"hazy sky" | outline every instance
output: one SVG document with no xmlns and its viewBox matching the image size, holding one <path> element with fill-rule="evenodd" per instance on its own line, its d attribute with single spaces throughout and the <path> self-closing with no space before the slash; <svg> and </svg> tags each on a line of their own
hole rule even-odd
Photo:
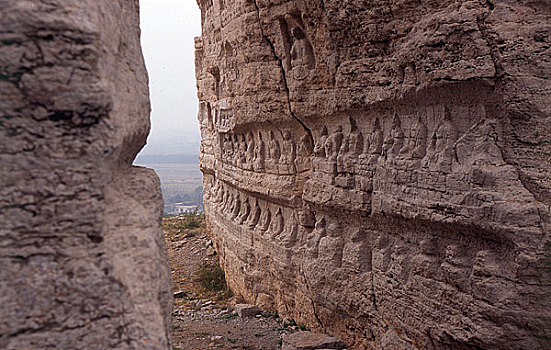
<svg viewBox="0 0 551 350">
<path fill-rule="evenodd" d="M 199 128 L 197 118 L 197 103 L 194 69 L 194 37 L 201 35 L 200 18 L 200 12 L 195 0 L 140 0 L 140 6 L 142 45 L 149 76 L 152 108 L 152 128 L 148 143 L 149 148 L 165 142 L 164 140 L 173 139 L 177 136 L 181 136 L 180 142 L 195 141 L 199 140 Z"/>
</svg>

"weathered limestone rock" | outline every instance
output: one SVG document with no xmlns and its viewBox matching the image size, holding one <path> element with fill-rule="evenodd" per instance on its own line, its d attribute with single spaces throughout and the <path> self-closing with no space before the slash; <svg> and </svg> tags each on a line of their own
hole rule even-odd
<svg viewBox="0 0 551 350">
<path fill-rule="evenodd" d="M 149 103 L 146 72 L 140 49 L 137 0 L 49 1 L 7 0 L 0 3 L 0 223 L 0 349 L 170 349 L 171 285 L 165 246 L 160 226 L 162 207 L 159 182 L 153 171 L 131 165 L 136 154 L 144 146 L 149 127 Z"/>
<path fill-rule="evenodd" d="M 322 334 L 305 331 L 282 335 L 282 350 L 331 350 L 329 349 L 339 350 L 344 349 L 344 345 L 339 339 Z"/>
<path fill-rule="evenodd" d="M 236 305 L 235 306 L 235 311 L 237 312 L 238 316 L 242 318 L 253 317 L 260 313 L 262 311 L 256 305 L 244 304 L 238 304 Z"/>
<path fill-rule="evenodd" d="M 203 19 L 203 36 L 195 41 L 202 138 L 201 166 L 205 175 L 205 209 L 211 234 L 226 270 L 230 286 L 248 301 L 319 330 L 337 335 L 351 348 L 444 348 L 541 349 L 551 347 L 551 278 L 550 261 L 551 167 L 551 62 L 550 5 L 542 1 L 467 1 L 247 0 L 199 0 Z"/>
</svg>

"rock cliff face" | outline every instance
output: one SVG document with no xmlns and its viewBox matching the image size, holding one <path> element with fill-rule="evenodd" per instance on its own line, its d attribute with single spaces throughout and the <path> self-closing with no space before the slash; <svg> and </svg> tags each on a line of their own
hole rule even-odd
<svg viewBox="0 0 551 350">
<path fill-rule="evenodd" d="M 226 270 L 230 286 L 248 301 L 270 308 L 303 324 L 337 334 L 353 349 L 444 348 L 547 348 L 551 346 L 550 250 L 551 100 L 550 5 L 543 1 L 479 1 L 235 0 L 199 0 L 203 18 L 203 36 L 196 41 L 196 66 L 200 103 L 199 117 L 203 136 L 201 162 L 205 178 L 205 206 L 208 224 Z"/>
<path fill-rule="evenodd" d="M 132 160 L 145 143 L 149 127 L 149 103 L 146 72 L 140 49 L 137 0 L 47 1 L 7 0 L 0 3 L 0 223 L 0 349 L 161 349 L 170 347 L 171 287 L 163 236 L 160 227 L 162 204 L 159 182 L 152 170 L 132 167 Z"/>
</svg>

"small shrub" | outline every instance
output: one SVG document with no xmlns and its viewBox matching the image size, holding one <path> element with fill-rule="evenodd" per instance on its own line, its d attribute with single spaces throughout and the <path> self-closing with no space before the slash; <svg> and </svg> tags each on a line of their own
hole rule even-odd
<svg viewBox="0 0 551 350">
<path fill-rule="evenodd" d="M 193 229 L 197 228 L 202 227 L 204 221 L 203 217 L 202 217 L 198 215 L 193 215 L 189 214 L 191 215 L 186 215 L 182 216 L 178 223 L 176 224 L 176 228 L 179 229 Z"/>
<path fill-rule="evenodd" d="M 225 279 L 225 275 L 224 271 L 221 267 L 217 265 L 208 264 L 203 266 L 196 272 L 196 280 L 204 290 L 212 292 L 221 292 L 227 290 Z"/>
<path fill-rule="evenodd" d="M 234 319 L 238 317 L 237 313 L 227 313 L 229 314 L 224 314 L 216 317 L 219 319 L 226 320 L 229 320 Z"/>
</svg>

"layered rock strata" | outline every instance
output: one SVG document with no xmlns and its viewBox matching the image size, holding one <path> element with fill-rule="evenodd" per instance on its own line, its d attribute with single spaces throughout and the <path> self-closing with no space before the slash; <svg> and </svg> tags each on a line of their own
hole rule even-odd
<svg viewBox="0 0 551 350">
<path fill-rule="evenodd" d="M 165 246 L 160 224 L 162 205 L 159 181 L 153 171 L 131 166 L 135 156 L 145 143 L 149 127 L 149 104 L 147 75 L 140 50 L 137 0 L 47 1 L 7 0 L 0 3 L 0 223 L 0 349 L 170 349 L 171 286 Z"/>
<path fill-rule="evenodd" d="M 226 270 L 230 286 L 247 300 L 314 328 L 340 336 L 353 349 L 443 348 L 540 349 L 551 347 L 550 247 L 551 93 L 550 5 L 541 1 L 435 1 L 277 0 L 200 0 L 204 34 L 196 40 L 196 60 L 202 141 L 201 165 L 204 173 L 205 207 L 209 228 Z"/>
</svg>

